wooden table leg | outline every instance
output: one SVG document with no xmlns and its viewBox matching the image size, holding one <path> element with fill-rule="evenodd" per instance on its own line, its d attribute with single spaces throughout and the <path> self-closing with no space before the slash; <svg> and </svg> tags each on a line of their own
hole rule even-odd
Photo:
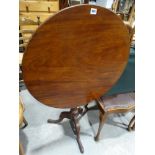
<svg viewBox="0 0 155 155">
<path fill-rule="evenodd" d="M 73 108 L 72 110 L 71 108 L 71 119 L 70 123 L 73 131 L 76 136 L 77 142 L 81 153 L 84 153 L 84 149 L 81 142 L 80 137 L 80 131 L 79 118 L 78 120 L 79 116 L 81 119 L 80 115 L 83 116 L 85 114 L 82 109 Z"/>
<path fill-rule="evenodd" d="M 77 107 L 75 108 L 70 108 L 72 109 L 68 112 L 62 112 L 60 115 L 58 120 L 56 120 L 48 119 L 48 123 L 58 123 L 62 121 L 63 121 L 64 118 L 70 119 L 70 124 L 74 133 L 76 136 L 77 142 L 81 153 L 84 153 L 84 149 L 80 139 L 80 131 L 79 118 L 80 120 L 81 116 L 85 116 L 83 115 L 87 112 L 82 110 L 84 109 L 80 108 L 77 108 Z"/>
</svg>

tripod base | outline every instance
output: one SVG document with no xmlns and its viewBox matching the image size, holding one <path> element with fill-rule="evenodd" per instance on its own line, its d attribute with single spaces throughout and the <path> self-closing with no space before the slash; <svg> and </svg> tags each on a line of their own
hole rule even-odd
<svg viewBox="0 0 155 155">
<path fill-rule="evenodd" d="M 74 134 L 76 137 L 77 142 L 81 153 L 84 153 L 84 149 L 80 139 L 80 128 L 79 121 L 82 116 L 84 116 L 85 113 L 86 115 L 87 110 L 87 108 L 84 112 L 82 108 L 77 108 L 77 107 L 75 108 L 71 108 L 69 112 L 62 112 L 60 115 L 58 120 L 56 120 L 48 119 L 48 123 L 58 123 L 62 121 L 63 121 L 64 118 L 66 118 L 70 120 L 70 124 L 74 133 Z"/>
</svg>

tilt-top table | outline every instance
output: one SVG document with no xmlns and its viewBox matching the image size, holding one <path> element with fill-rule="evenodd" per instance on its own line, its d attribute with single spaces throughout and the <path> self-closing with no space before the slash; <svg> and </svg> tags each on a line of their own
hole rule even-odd
<svg viewBox="0 0 155 155">
<path fill-rule="evenodd" d="M 36 99 L 45 105 L 57 108 L 70 108 L 70 112 L 62 112 L 58 120 L 48 120 L 49 123 L 56 123 L 62 121 L 64 117 L 69 119 L 73 130 L 77 138 L 77 141 L 81 152 L 83 153 L 84 151 L 79 135 L 80 131 L 79 120 L 85 113 L 83 108 L 79 107 L 86 104 L 91 100 L 100 98 L 103 95 L 112 87 L 119 78 L 127 64 L 129 52 L 129 38 L 126 26 L 123 23 L 120 18 L 111 11 L 102 7 L 91 5 L 79 5 L 67 8 L 60 11 L 51 17 L 40 26 L 34 34 L 27 47 L 24 55 L 22 64 L 23 76 L 27 88 Z"/>
</svg>

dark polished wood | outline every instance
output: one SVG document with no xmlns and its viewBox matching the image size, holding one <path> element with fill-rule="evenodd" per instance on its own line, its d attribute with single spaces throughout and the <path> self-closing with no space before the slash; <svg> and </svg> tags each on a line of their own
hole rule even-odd
<svg viewBox="0 0 155 155">
<path fill-rule="evenodd" d="M 70 108 L 72 109 L 68 112 L 62 112 L 60 115 L 58 120 L 56 120 L 48 119 L 48 123 L 59 123 L 65 118 L 70 119 L 70 124 L 73 131 L 76 137 L 77 142 L 81 153 L 84 153 L 84 149 L 80 139 L 80 128 L 79 121 L 82 116 L 86 113 L 86 110 L 84 110 L 81 108 Z"/>
<path fill-rule="evenodd" d="M 97 106 L 99 110 L 99 126 L 96 136 L 94 137 L 95 141 L 99 141 L 101 131 L 106 120 L 108 115 L 112 113 L 123 113 L 131 111 L 135 109 L 135 106 L 128 107 L 124 108 L 123 107 L 117 108 L 113 107 L 113 108 L 107 111 L 105 111 L 104 104 L 103 102 L 105 102 L 100 98 L 96 100 Z M 129 123 L 127 127 L 128 131 L 134 130 L 135 128 L 135 114 Z M 88 112 L 89 108 L 88 109 L 86 108 Z"/>
<path fill-rule="evenodd" d="M 58 108 L 71 108 L 70 112 L 62 112 L 58 120 L 48 120 L 49 123 L 56 123 L 60 122 L 65 118 L 70 119 L 70 123 L 77 140 L 81 153 L 85 152 L 80 140 L 80 131 L 79 120 L 88 110 L 87 105 L 85 111 L 77 107 L 85 104 L 92 100 L 100 97 L 112 87 L 118 79 L 123 71 L 128 61 L 129 49 L 129 38 L 127 30 L 124 24 L 117 15 L 107 9 L 93 5 L 78 5 L 62 10 L 50 18 L 40 26 L 34 34 L 25 51 L 22 64 L 23 76 L 26 85 L 31 94 L 39 101 L 46 105 Z M 98 10 L 95 15 L 90 13 L 92 8 Z"/>
<path fill-rule="evenodd" d="M 97 133 L 95 137 L 94 136 L 95 141 L 99 141 L 99 139 L 100 133 L 107 118 L 107 114 L 105 113 L 103 114 L 100 110 L 99 121 L 100 122 L 99 125 L 98 132 Z"/>
<path fill-rule="evenodd" d="M 23 59 L 22 65 L 23 73 L 23 77 L 26 85 L 31 94 L 39 101 L 46 105 L 58 108 L 72 108 L 86 104 L 88 101 L 92 100 L 92 96 L 100 97 L 112 87 L 121 75 L 128 61 L 129 49 L 129 38 L 126 26 L 124 24 L 117 15 L 105 8 L 93 5 L 78 5 L 62 10 L 50 18 L 39 27 L 28 44 Z M 95 15 L 90 14 L 91 7 L 97 9 L 97 14 Z"/>
</svg>

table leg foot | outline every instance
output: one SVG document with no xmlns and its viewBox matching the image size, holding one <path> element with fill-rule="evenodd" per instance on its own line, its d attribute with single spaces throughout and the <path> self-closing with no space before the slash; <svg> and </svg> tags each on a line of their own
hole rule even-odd
<svg viewBox="0 0 155 155">
<path fill-rule="evenodd" d="M 76 137 L 77 142 L 81 153 L 84 153 L 84 149 L 80 139 L 80 126 L 78 120 L 73 119 L 73 120 L 70 121 L 70 124 L 74 133 L 74 134 Z"/>
<path fill-rule="evenodd" d="M 59 122 L 63 121 L 64 118 L 66 118 L 70 119 L 70 112 L 62 112 L 60 115 L 58 120 L 54 120 L 50 119 L 47 120 L 48 123 L 61 123 Z"/>
<path fill-rule="evenodd" d="M 51 123 L 61 123 L 59 122 L 63 121 L 64 118 L 70 119 L 70 123 L 73 131 L 76 137 L 77 142 L 81 153 L 84 153 L 84 149 L 80 139 L 80 128 L 79 121 L 82 115 L 83 116 L 86 112 L 81 108 L 77 108 L 78 107 L 74 108 L 70 108 L 72 109 L 68 112 L 62 112 L 60 115 L 58 120 L 47 119 L 49 120 L 46 122 Z"/>
</svg>

